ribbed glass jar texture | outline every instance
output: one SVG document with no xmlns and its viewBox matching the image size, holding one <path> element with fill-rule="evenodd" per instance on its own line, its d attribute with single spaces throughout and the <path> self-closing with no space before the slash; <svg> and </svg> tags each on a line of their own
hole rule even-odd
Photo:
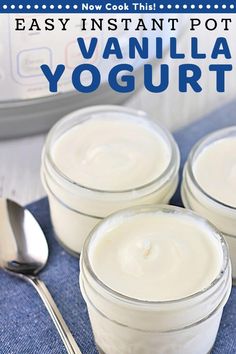
<svg viewBox="0 0 236 354">
<path fill-rule="evenodd" d="M 235 126 L 217 131 L 205 137 L 194 146 L 189 156 L 184 168 L 183 179 L 181 190 L 182 200 L 185 207 L 194 211 L 206 218 L 216 226 L 223 234 L 228 244 L 232 266 L 232 273 L 234 281 L 236 277 L 236 208 L 232 206 L 227 205 L 211 196 L 208 191 L 203 189 L 199 183 L 194 173 L 194 166 L 195 162 L 202 151 L 212 144 L 222 139 L 232 138 L 236 138 L 236 127 Z M 209 169 L 209 177 L 214 178 Z M 232 151 L 235 155 L 236 152 Z M 215 158 L 217 162 L 217 156 Z"/>
<path fill-rule="evenodd" d="M 164 203 L 168 203 L 175 191 L 178 183 L 178 172 L 180 160 L 178 147 L 170 133 L 155 122 L 149 119 L 145 113 L 131 109 L 125 108 L 118 106 L 95 106 L 74 112 L 67 116 L 56 124 L 50 132 L 46 141 L 42 156 L 41 178 L 49 199 L 51 216 L 56 236 L 63 246 L 71 252 L 79 255 L 86 237 L 96 224 L 108 215 L 115 211 L 135 205 Z M 63 174 L 55 163 L 52 156 L 52 149 L 54 144 L 60 137 L 74 126 L 82 124 L 88 120 L 96 119 L 96 117 L 104 114 L 112 116 L 121 117 L 146 124 L 152 129 L 160 135 L 167 145 L 170 152 L 170 160 L 168 165 L 164 172 L 152 181 L 140 187 L 117 191 L 108 190 L 101 190 L 80 185 Z"/>
<path fill-rule="evenodd" d="M 107 218 L 95 228 L 85 242 L 80 261 L 80 287 L 87 306 L 96 343 L 100 353 L 111 354 L 161 354 L 165 353 L 172 354 L 205 354 L 210 353 L 215 341 L 224 307 L 230 294 L 232 282 L 231 277 L 231 268 L 228 255 L 228 249 L 223 237 L 213 226 L 209 225 L 214 235 L 221 243 L 223 254 L 223 263 L 220 273 L 208 287 L 190 296 L 180 299 L 168 301 L 145 301 L 131 298 L 111 289 L 98 278 L 93 269 L 90 257 L 90 251 L 101 233 L 106 232 L 116 221 L 120 222 L 121 218 L 130 217 L 132 212 L 136 215 L 140 213 L 151 213 L 156 210 L 171 213 L 187 213 L 197 220 L 203 219 L 191 212 L 181 208 L 165 206 L 152 206 L 148 207 L 137 207 L 116 213 Z"/>
</svg>

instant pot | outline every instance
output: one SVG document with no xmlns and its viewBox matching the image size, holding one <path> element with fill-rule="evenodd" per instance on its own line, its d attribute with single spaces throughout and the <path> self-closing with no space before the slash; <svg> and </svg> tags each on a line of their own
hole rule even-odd
<svg viewBox="0 0 236 354">
<path fill-rule="evenodd" d="M 73 69 L 83 61 L 76 40 L 78 36 L 90 37 L 95 36 L 99 39 L 100 48 L 109 36 L 118 36 L 124 53 L 127 46 L 127 36 L 135 36 L 140 38 L 144 35 L 149 37 L 162 36 L 164 40 L 171 34 L 166 31 L 162 32 L 148 31 L 135 31 L 135 24 L 128 32 L 118 28 L 117 32 L 99 31 L 81 31 L 81 18 L 92 15 L 74 14 L 1 14 L 0 19 L 0 35 L 1 39 L 0 50 L 0 138 L 14 137 L 46 131 L 60 118 L 69 112 L 84 106 L 103 104 L 118 104 L 128 98 L 129 94 L 118 94 L 109 88 L 105 78 L 108 71 L 111 67 L 117 64 L 117 58 L 112 58 L 107 61 L 102 61 L 98 46 L 96 54 L 90 62 L 98 67 L 104 78 L 100 89 L 91 94 L 81 94 L 75 91 L 71 83 L 71 74 Z M 31 31 L 27 29 L 23 31 L 15 31 L 15 18 L 24 18 L 26 24 L 36 18 L 41 24 L 48 17 L 57 19 L 61 17 L 69 17 L 71 22 L 69 31 L 61 31 L 57 28 L 53 31 Z M 47 64 L 54 68 L 60 63 L 65 63 L 67 70 L 67 75 L 63 76 L 60 86 L 60 93 L 55 95 L 49 92 L 48 83 L 40 69 L 40 64 Z M 137 86 L 142 72 L 142 59 L 132 60 L 137 76 Z M 134 16 L 143 17 L 146 22 L 151 15 L 131 14 L 93 15 L 93 19 L 96 15 L 101 17 L 108 16 L 117 17 Z M 124 58 L 124 62 L 128 63 L 130 61 Z"/>
</svg>

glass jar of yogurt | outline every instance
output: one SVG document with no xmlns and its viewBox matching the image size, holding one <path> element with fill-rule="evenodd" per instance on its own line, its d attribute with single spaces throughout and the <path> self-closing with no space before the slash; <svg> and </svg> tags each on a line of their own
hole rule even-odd
<svg viewBox="0 0 236 354">
<path fill-rule="evenodd" d="M 149 119 L 144 112 L 117 106 L 96 106 L 77 111 L 67 116 L 54 126 L 48 136 L 42 156 L 42 180 L 48 195 L 52 220 L 57 238 L 68 250 L 76 254 L 80 253 L 85 238 L 96 224 L 105 217 L 115 211 L 135 205 L 162 203 L 167 203 L 173 195 L 178 184 L 179 150 L 171 134 L 155 122 Z"/>
<path fill-rule="evenodd" d="M 140 354 L 205 354 L 210 353 L 215 341 L 221 318 L 223 309 L 228 299 L 231 289 L 231 270 L 227 246 L 224 239 L 214 226 L 210 224 L 204 219 L 185 209 L 169 206 L 152 206 L 144 207 L 140 206 L 115 213 L 104 220 L 93 230 L 85 242 L 81 257 L 80 274 L 80 287 L 88 308 L 89 315 L 96 343 L 100 353 L 111 354 L 127 354 L 131 353 Z"/>
<path fill-rule="evenodd" d="M 183 203 L 186 208 L 192 209 L 212 222 L 224 235 L 228 244 L 231 258 L 233 279 L 236 279 L 236 125 L 228 128 L 217 131 L 205 137 L 193 147 L 184 169 L 183 179 L 181 191 Z"/>
</svg>

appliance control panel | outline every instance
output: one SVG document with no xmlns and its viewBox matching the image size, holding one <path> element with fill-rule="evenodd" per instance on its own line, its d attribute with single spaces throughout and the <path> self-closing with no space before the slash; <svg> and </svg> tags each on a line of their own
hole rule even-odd
<svg viewBox="0 0 236 354">
<path fill-rule="evenodd" d="M 82 30 L 83 22 L 83 17 L 89 23 L 89 15 L 77 14 L 66 15 L 64 14 L 39 14 L 35 15 L 31 14 L 13 14 L 5 15 L 1 14 L 0 19 L 0 102 L 38 98 L 50 95 L 47 81 L 40 67 L 43 64 L 47 64 L 53 73 L 58 64 L 65 64 L 65 70 L 60 80 L 59 89 L 60 92 L 68 92 L 74 90 L 71 81 L 72 73 L 75 67 L 85 62 L 80 50 L 76 38 L 82 36 L 89 46 L 91 37 L 98 37 L 98 44 L 92 58 L 85 61 L 97 66 L 101 74 L 102 82 L 106 81 L 108 73 L 112 67 L 123 62 L 132 64 L 135 70 L 143 63 L 141 59 L 134 59 L 130 60 L 127 53 L 128 45 L 127 37 L 157 36 L 157 33 L 149 31 L 136 30 L 137 21 L 129 24 L 129 31 L 125 31 L 123 25 L 118 27 L 116 31 L 109 31 L 105 25 L 103 30 L 92 30 L 89 24 L 86 30 Z M 119 38 L 119 42 L 124 58 L 120 60 L 113 56 L 109 57 L 109 60 L 102 60 L 102 53 L 103 47 L 110 35 Z M 67 17 L 70 19 L 67 25 L 67 30 L 62 31 L 62 25 L 59 20 Z M 91 77 L 89 72 L 84 72 L 80 78 L 85 82 L 89 82 Z M 128 15 L 120 14 L 112 14 L 112 18 L 116 18 L 118 24 L 121 23 L 119 17 L 123 18 Z M 45 29 L 48 17 L 55 29 L 49 30 Z M 133 19 L 147 16 L 149 15 L 132 15 Z M 16 30 L 16 18 L 21 19 L 18 24 L 20 30 Z M 102 16 L 96 15 L 99 18 L 104 17 L 104 13 Z M 95 17 L 94 13 L 91 17 Z"/>
</svg>

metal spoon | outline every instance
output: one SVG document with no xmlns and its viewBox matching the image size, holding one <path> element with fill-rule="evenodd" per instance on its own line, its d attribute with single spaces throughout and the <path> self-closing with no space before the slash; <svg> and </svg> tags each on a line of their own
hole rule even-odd
<svg viewBox="0 0 236 354">
<path fill-rule="evenodd" d="M 72 335 L 48 290 L 43 282 L 37 278 L 37 275 L 47 263 L 48 255 L 48 246 L 44 234 L 36 220 L 30 212 L 11 200 L 0 199 L 0 266 L 11 273 L 17 275 L 26 280 L 34 286 L 40 296 L 46 307 L 59 333 L 67 351 L 70 354 L 81 354 L 81 353 Z"/>
</svg>

